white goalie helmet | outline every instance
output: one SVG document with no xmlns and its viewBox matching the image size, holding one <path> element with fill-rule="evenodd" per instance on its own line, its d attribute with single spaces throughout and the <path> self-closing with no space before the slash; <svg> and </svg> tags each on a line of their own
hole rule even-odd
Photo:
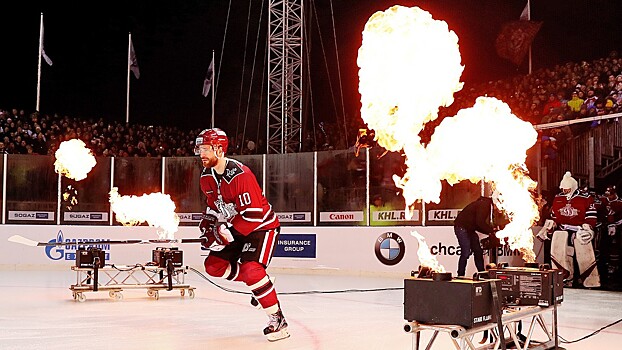
<svg viewBox="0 0 622 350">
<path fill-rule="evenodd" d="M 578 182 L 572 177 L 570 172 L 568 170 L 564 175 L 560 183 L 559 187 L 563 192 L 567 198 L 568 199 L 570 199 L 575 192 L 577 191 L 578 187 Z"/>
</svg>

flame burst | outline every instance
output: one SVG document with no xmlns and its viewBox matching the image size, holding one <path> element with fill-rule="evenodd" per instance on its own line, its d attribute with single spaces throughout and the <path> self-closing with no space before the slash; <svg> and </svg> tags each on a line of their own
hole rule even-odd
<svg viewBox="0 0 622 350">
<path fill-rule="evenodd" d="M 529 229 L 539 217 L 537 206 L 531 193 L 536 185 L 527 175 L 524 164 L 527 150 L 536 142 L 537 134 L 532 125 L 514 116 L 507 104 L 494 98 L 479 97 L 472 108 L 461 110 L 455 117 L 445 118 L 437 128 L 427 147 L 422 144 L 418 135 L 426 122 L 437 119 L 439 106 L 449 106 L 453 101 L 453 94 L 463 88 L 459 80 L 464 67 L 460 65 L 458 38 L 445 22 L 434 20 L 429 13 L 416 7 L 410 8 L 394 6 L 384 12 L 377 12 L 368 20 L 363 33 L 363 40 L 358 59 L 362 108 L 361 116 L 370 129 L 374 129 L 378 144 L 390 151 L 403 151 L 407 168 L 404 177 L 392 176 L 396 186 L 401 188 L 405 199 L 407 215 L 412 215 L 415 201 L 440 202 L 441 180 L 445 180 L 452 185 L 465 179 L 475 183 L 481 180 L 491 181 L 499 193 L 497 207 L 508 215 L 511 222 L 498 234 L 498 238 L 507 238 L 511 249 L 520 249 L 526 261 L 534 261 L 533 236 Z"/>
<path fill-rule="evenodd" d="M 62 142 L 58 149 L 55 153 L 56 160 L 54 164 L 56 172 L 68 178 L 79 181 L 87 177 L 88 174 L 96 164 L 96 160 L 90 149 L 86 147 L 85 143 L 81 140 L 77 139 L 73 139 Z"/>
<path fill-rule="evenodd" d="M 145 222 L 151 226 L 156 228 L 160 239 L 174 239 L 174 232 L 177 232 L 180 220 L 179 216 L 175 213 L 176 206 L 169 196 L 161 193 L 144 194 L 141 196 L 121 196 L 118 192 L 118 188 L 114 187 L 110 192 L 110 198 L 111 208 L 116 216 L 116 220 L 126 226 L 133 226 Z"/>
<path fill-rule="evenodd" d="M 411 235 L 417 238 L 418 242 L 418 252 L 417 250 L 418 257 L 422 266 L 428 267 L 432 270 L 436 272 L 442 273 L 446 272 L 445 268 L 439 264 L 437 260 L 431 253 L 429 247 L 425 241 L 424 237 L 416 231 L 411 231 Z"/>
</svg>

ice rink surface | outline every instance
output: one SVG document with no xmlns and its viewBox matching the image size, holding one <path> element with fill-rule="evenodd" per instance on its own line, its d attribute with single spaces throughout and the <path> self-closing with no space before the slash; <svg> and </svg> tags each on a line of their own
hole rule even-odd
<svg viewBox="0 0 622 350">
<path fill-rule="evenodd" d="M 227 292 L 214 286 L 192 271 L 188 271 L 185 282 L 196 288 L 195 298 L 181 297 L 179 290 L 161 291 L 159 300 L 148 296 L 145 289 L 129 289 L 124 291 L 122 301 L 109 298 L 107 291 L 87 292 L 85 302 L 74 301 L 69 287 L 76 282 L 76 272 L 67 269 L 47 271 L 29 270 L 0 270 L 0 349 L 116 349 L 219 349 L 272 349 L 386 349 L 413 349 L 413 335 L 403 331 L 403 277 L 369 277 L 309 274 L 272 273 L 285 316 L 289 324 L 290 338 L 272 343 L 268 342 L 261 333 L 268 319 L 264 312 L 250 307 L 249 295 Z M 575 340 L 622 318 L 622 293 L 591 290 L 565 289 L 564 294 L 565 299 L 558 311 L 559 335 L 567 340 Z M 565 349 L 620 349 L 622 342 L 622 322 L 577 343 L 559 343 Z M 285 294 L 294 292 L 356 290 L 377 288 L 398 289 L 384 291 L 311 294 Z M 448 333 L 440 333 L 431 349 L 453 349 Z M 212 280 L 222 286 L 246 291 L 245 285 Z M 422 334 L 422 350 L 433 332 L 425 330 Z M 540 336 L 537 330 L 533 339 L 538 340 Z M 550 326 L 551 316 L 544 316 Z"/>
</svg>

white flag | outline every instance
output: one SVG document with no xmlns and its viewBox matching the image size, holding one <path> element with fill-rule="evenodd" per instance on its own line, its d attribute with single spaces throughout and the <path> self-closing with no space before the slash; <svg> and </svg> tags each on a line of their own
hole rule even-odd
<svg viewBox="0 0 622 350">
<path fill-rule="evenodd" d="M 133 73 L 136 79 L 139 79 L 140 75 L 140 73 L 138 65 L 136 56 L 131 39 L 130 40 L 130 50 L 129 61 L 128 63 L 130 67 L 130 69 Z"/>
<path fill-rule="evenodd" d="M 43 47 L 43 34 L 44 30 L 43 25 L 43 19 L 41 22 L 41 54 L 43 58 L 49 66 L 52 66 L 53 64 L 52 60 L 47 55 Z"/>
<path fill-rule="evenodd" d="M 530 20 L 530 5 L 528 0 L 527 3 L 524 8 L 520 16 L 520 20 Z"/>
<path fill-rule="evenodd" d="M 207 97 L 209 93 L 212 84 L 214 67 L 214 60 L 212 60 L 208 68 L 206 76 L 204 80 L 203 90 L 202 95 L 205 97 Z"/>
<path fill-rule="evenodd" d="M 53 64 L 52 60 L 47 56 L 44 50 L 42 50 L 42 56 L 43 58 L 49 66 L 52 66 Z"/>
</svg>

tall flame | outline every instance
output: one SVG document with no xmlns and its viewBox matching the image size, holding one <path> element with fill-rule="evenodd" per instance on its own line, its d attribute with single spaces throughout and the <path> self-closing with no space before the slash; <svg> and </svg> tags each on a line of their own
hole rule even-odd
<svg viewBox="0 0 622 350">
<path fill-rule="evenodd" d="M 478 97 L 473 107 L 459 111 L 455 117 L 445 118 L 436 129 L 427 147 L 422 144 L 418 135 L 426 122 L 437 119 L 439 106 L 449 106 L 453 101 L 453 94 L 462 88 L 459 78 L 463 70 L 456 36 L 443 21 L 434 20 L 429 13 L 416 7 L 410 8 L 394 6 L 383 12 L 377 12 L 369 19 L 363 32 L 363 40 L 358 59 L 360 70 L 361 116 L 370 129 L 374 129 L 378 144 L 390 151 L 404 151 L 406 171 L 403 177 L 393 176 L 396 186 L 402 189 L 408 215 L 416 200 L 439 203 L 443 179 L 452 185 L 465 179 L 475 183 L 481 180 L 491 181 L 499 193 L 497 206 L 507 214 L 511 222 L 498 234 L 498 238 L 507 238 L 510 248 L 521 250 L 526 261 L 533 261 L 533 236 L 529 228 L 539 219 L 538 208 L 531 193 L 536 185 L 527 175 L 525 164 L 526 152 L 536 141 L 537 134 L 532 125 L 517 118 L 505 103 L 494 98 Z"/>
<path fill-rule="evenodd" d="M 411 231 L 411 235 L 417 238 L 418 242 L 418 250 L 417 252 L 419 260 L 422 266 L 428 267 L 432 270 L 436 272 L 442 273 L 446 271 L 443 265 L 440 265 L 436 258 L 431 254 L 429 247 L 425 241 L 424 237 L 416 231 Z"/>
<path fill-rule="evenodd" d="M 180 220 L 179 216 L 175 213 L 176 206 L 169 196 L 161 193 L 144 194 L 141 196 L 128 195 L 120 196 L 116 186 L 110 192 L 110 197 L 111 209 L 116 215 L 116 220 L 126 226 L 133 226 L 145 222 L 151 226 L 156 228 L 160 239 L 174 239 L 174 232 L 177 232 Z"/>
<path fill-rule="evenodd" d="M 78 181 L 83 180 L 96 164 L 95 158 L 91 151 L 82 140 L 76 139 L 71 139 L 61 143 L 55 154 L 56 159 L 54 164 L 56 172 L 68 178 Z"/>
</svg>

